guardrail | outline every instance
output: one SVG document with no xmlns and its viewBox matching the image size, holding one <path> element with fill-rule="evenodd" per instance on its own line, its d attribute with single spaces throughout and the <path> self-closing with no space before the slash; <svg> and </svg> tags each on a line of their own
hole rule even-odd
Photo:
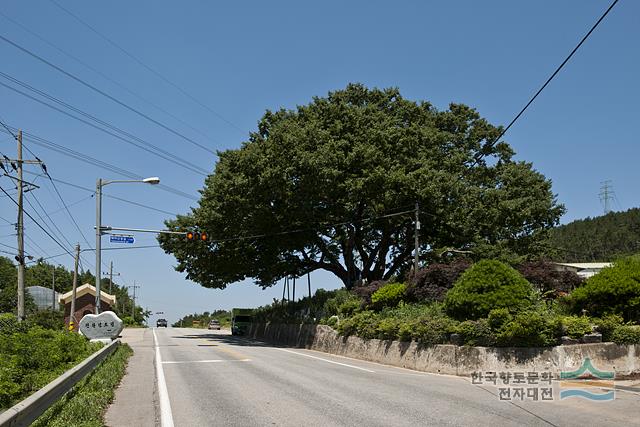
<svg viewBox="0 0 640 427">
<path fill-rule="evenodd" d="M 0 414 L 0 427 L 17 427 L 28 426 L 41 415 L 61 397 L 69 391 L 82 379 L 93 370 L 109 355 L 114 351 L 119 344 L 121 340 L 115 340 L 92 355 L 44 387 L 22 401 Z"/>
</svg>

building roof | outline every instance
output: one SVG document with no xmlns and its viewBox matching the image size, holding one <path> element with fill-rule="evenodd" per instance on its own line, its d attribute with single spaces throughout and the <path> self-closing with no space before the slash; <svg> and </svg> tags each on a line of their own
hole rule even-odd
<svg viewBox="0 0 640 427">
<path fill-rule="evenodd" d="M 589 263 L 555 263 L 555 264 L 563 266 L 575 268 L 580 270 L 585 269 L 601 269 L 606 268 L 611 266 L 613 264 L 610 262 L 593 262 Z"/>
<path fill-rule="evenodd" d="M 94 296 L 96 295 L 96 291 L 95 287 L 87 283 L 81 286 L 76 289 L 76 300 L 86 294 L 89 294 Z M 100 295 L 102 301 L 112 306 L 116 304 L 116 296 L 114 295 L 108 294 L 101 290 Z M 60 296 L 59 301 L 64 304 L 70 303 L 72 296 L 72 291 L 70 291 Z"/>
</svg>

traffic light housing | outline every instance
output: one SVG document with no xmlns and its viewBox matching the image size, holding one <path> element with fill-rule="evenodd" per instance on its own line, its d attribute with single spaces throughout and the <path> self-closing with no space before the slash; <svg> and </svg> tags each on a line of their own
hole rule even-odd
<svg viewBox="0 0 640 427">
<path fill-rule="evenodd" d="M 208 235 L 204 232 L 197 232 L 188 231 L 185 235 L 187 240 L 190 241 L 207 241 L 208 237 Z"/>
</svg>

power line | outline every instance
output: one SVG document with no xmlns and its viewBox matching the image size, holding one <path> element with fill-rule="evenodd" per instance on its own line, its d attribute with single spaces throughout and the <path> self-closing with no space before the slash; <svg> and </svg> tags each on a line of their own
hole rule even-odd
<svg viewBox="0 0 640 427">
<path fill-rule="evenodd" d="M 214 155 L 218 155 L 216 152 L 168 126 L 155 119 L 135 108 L 102 90 L 60 67 L 20 45 L 1 35 L 0 34 L 0 39 L 11 45 L 17 49 L 23 52 L 54 69 L 84 86 L 130 111 L 151 122 L 173 134 L 186 141 Z"/>
<path fill-rule="evenodd" d="M 136 206 L 151 210 L 158 212 L 163 213 L 174 216 L 178 216 L 178 213 L 171 212 L 150 206 L 137 202 L 125 199 L 120 197 L 107 194 L 103 194 L 103 196 Z M 53 178 L 53 181 L 72 187 L 82 190 L 91 192 L 95 194 L 95 190 L 65 181 L 57 178 Z M 30 174 L 34 174 L 33 172 L 25 171 L 25 173 Z"/>
<path fill-rule="evenodd" d="M 116 166 L 77 151 L 68 148 L 61 145 L 28 132 L 23 132 L 24 139 L 45 148 L 63 155 L 101 168 L 132 179 L 143 179 L 142 176 Z M 159 184 L 155 186 L 163 190 L 191 200 L 199 200 L 198 198 L 190 194 L 163 184 Z"/>
<path fill-rule="evenodd" d="M 24 214 L 26 215 L 50 238 L 62 249 L 70 256 L 74 259 L 74 255 L 70 252 L 54 237 L 39 223 L 30 215 L 28 211 L 23 210 Z M 12 197 L 8 194 L 4 188 L 0 186 L 0 191 L 6 194 L 17 207 L 19 203 Z"/>
<path fill-rule="evenodd" d="M 587 39 L 618 2 L 620 0 L 614 0 L 612 3 L 585 35 L 564 60 L 557 68 L 520 111 L 493 141 L 488 145 L 491 147 L 497 143 L 506 133 L 510 128 L 520 117 L 534 101 L 538 96 L 560 71 Z M 480 159 L 481 154 L 480 153 L 475 156 L 475 162 L 477 163 Z"/>
<path fill-rule="evenodd" d="M 176 89 L 191 100 L 207 110 L 232 127 L 244 134 L 246 132 L 227 119 L 207 105 L 189 93 L 184 89 L 157 71 L 146 64 L 137 57 L 103 34 L 89 24 L 54 0 L 50 0 L 52 3 L 79 22 L 84 26 L 130 58 L 147 70 L 162 80 Z"/>
<path fill-rule="evenodd" d="M 114 133 L 95 124 L 72 114 L 7 84 L 0 82 L 0 85 L 12 91 L 50 108 L 116 138 L 156 156 L 162 158 L 200 175 L 207 176 L 206 170 L 161 148 L 123 130 L 88 113 L 46 93 L 27 84 L 4 73 L 0 72 L 0 76 L 17 84 L 28 90 L 48 99 L 87 118 L 88 119 L 116 132 Z"/>
<path fill-rule="evenodd" d="M 54 44 L 49 40 L 28 28 L 28 27 L 8 16 L 0 11 L 0 15 L 20 28 L 24 31 L 39 39 L 41 41 L 55 49 L 59 52 L 97 74 L 106 80 L 114 84 L 133 96 L 178 121 L 200 135 L 214 142 L 213 139 L 202 131 L 163 108 L 159 106 L 151 101 L 120 83 L 98 69 L 83 61 L 77 57 Z"/>
</svg>

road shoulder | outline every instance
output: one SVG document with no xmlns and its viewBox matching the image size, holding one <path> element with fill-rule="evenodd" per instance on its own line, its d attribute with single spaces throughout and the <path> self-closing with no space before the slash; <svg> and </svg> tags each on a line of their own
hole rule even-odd
<svg viewBox="0 0 640 427">
<path fill-rule="evenodd" d="M 159 425 L 158 409 L 158 401 L 154 363 L 155 353 L 152 329 L 148 328 L 132 328 L 123 330 L 122 341 L 130 345 L 134 352 L 129 361 L 126 374 L 116 392 L 114 401 L 108 409 L 105 418 L 105 425 L 112 427 L 129 426 L 154 427 Z"/>
</svg>

